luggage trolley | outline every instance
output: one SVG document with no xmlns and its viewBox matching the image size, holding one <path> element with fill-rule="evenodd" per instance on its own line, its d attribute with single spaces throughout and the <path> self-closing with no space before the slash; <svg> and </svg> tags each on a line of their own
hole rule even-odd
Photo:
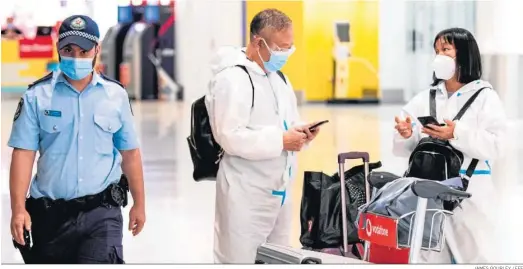
<svg viewBox="0 0 523 269">
<path fill-rule="evenodd" d="M 432 248 L 432 238 L 429 238 L 429 248 L 422 248 L 425 218 L 428 199 L 452 200 L 458 198 L 469 198 L 471 194 L 459 191 L 434 181 L 423 180 L 417 181 L 410 186 L 417 198 L 417 209 L 396 219 L 378 214 L 359 212 L 358 236 L 364 241 L 364 247 L 357 247 L 363 259 L 351 258 L 352 254 L 349 248 L 347 223 L 348 219 L 344 166 L 346 160 L 357 159 L 362 159 L 364 164 L 365 192 L 366 204 L 370 202 L 372 196 L 382 187 L 395 179 L 375 177 L 370 180 L 369 153 L 365 152 L 348 152 L 338 154 L 339 174 L 341 183 L 340 187 L 342 208 L 342 233 L 343 239 L 342 256 L 319 252 L 287 247 L 266 243 L 261 245 L 257 250 L 256 263 L 277 264 L 317 264 L 321 263 L 354 264 L 364 263 L 391 264 L 418 263 L 422 249 L 440 251 L 444 245 L 444 227 L 445 219 L 443 219 L 439 241 L 436 247 Z M 407 245 L 398 244 L 398 221 L 405 218 L 411 219 Z M 436 215 L 441 214 L 444 218 L 448 215 L 452 215 L 452 212 L 444 210 L 436 210 L 432 222 L 433 224 Z M 372 233 L 372 227 L 376 227 L 376 233 Z M 367 234 L 367 229 L 371 229 L 371 233 Z"/>
<path fill-rule="evenodd" d="M 361 250 L 363 260 L 371 263 L 384 264 L 394 264 L 419 263 L 422 249 L 432 251 L 441 251 L 445 244 L 445 227 L 446 217 L 454 213 L 441 209 L 427 209 L 427 203 L 428 199 L 452 200 L 470 198 L 471 194 L 451 188 L 436 181 L 424 180 L 418 180 L 411 185 L 412 192 L 418 197 L 416 210 L 403 215 L 398 218 L 394 218 L 377 214 L 359 212 L 358 235 L 364 242 L 364 246 Z M 343 228 L 343 249 L 345 257 L 349 252 L 347 237 L 347 220 L 344 171 L 344 164 L 347 159 L 363 159 L 365 174 L 366 204 L 370 202 L 372 187 L 372 194 L 376 193 L 378 184 L 384 186 L 386 182 L 369 182 L 369 154 L 365 152 L 350 152 L 338 154 L 341 185 L 342 214 Z M 405 218 L 410 218 L 410 224 L 407 244 L 399 244 L 398 239 L 398 222 Z M 422 247 L 426 211 L 434 211 L 431 222 L 431 235 L 427 247 Z M 433 248 L 432 228 L 441 229 L 439 240 Z M 443 216 L 442 227 L 434 227 L 434 218 L 439 215 Z"/>
</svg>

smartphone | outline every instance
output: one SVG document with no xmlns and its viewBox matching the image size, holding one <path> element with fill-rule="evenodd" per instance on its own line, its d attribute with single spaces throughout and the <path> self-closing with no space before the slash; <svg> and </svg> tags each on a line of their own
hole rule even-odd
<svg viewBox="0 0 523 269">
<path fill-rule="evenodd" d="M 432 116 L 426 116 L 422 117 L 418 117 L 418 119 L 423 126 L 430 129 L 431 128 L 426 125 L 431 124 L 438 126 L 445 126 L 445 124 L 440 124 L 437 120 L 437 119 Z"/>
<path fill-rule="evenodd" d="M 311 132 L 318 127 L 324 124 L 329 122 L 328 120 L 324 120 L 324 121 L 319 122 L 315 124 L 310 127 L 309 126 L 309 131 L 311 131 Z"/>
<path fill-rule="evenodd" d="M 15 248 L 20 249 L 31 249 L 31 236 L 29 231 L 28 231 L 24 228 L 23 236 L 24 238 L 25 245 L 21 245 L 13 239 L 13 243 L 15 247 Z"/>
</svg>

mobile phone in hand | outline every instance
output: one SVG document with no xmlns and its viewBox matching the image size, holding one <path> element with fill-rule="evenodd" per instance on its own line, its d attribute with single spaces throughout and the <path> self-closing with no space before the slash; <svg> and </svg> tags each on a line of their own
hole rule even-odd
<svg viewBox="0 0 523 269">
<path fill-rule="evenodd" d="M 13 245 L 14 243 L 15 248 L 20 249 L 31 249 L 31 236 L 29 231 L 24 228 L 23 237 L 24 237 L 24 241 L 25 245 L 21 245 L 13 239 Z"/>
<path fill-rule="evenodd" d="M 309 131 L 313 132 L 316 128 L 324 124 L 329 122 L 328 120 L 324 120 L 324 121 L 319 122 L 309 127 Z"/>
<path fill-rule="evenodd" d="M 423 127 L 431 129 L 429 126 L 426 125 L 430 124 L 438 126 L 445 126 L 445 124 L 440 124 L 437 120 L 437 119 L 432 116 L 425 116 L 423 117 L 419 117 L 417 118 L 423 126 Z"/>
</svg>

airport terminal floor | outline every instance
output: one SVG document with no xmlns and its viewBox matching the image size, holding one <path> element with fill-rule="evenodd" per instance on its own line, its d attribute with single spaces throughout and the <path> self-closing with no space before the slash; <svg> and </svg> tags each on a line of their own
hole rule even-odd
<svg viewBox="0 0 523 269">
<path fill-rule="evenodd" d="M 136 127 L 141 139 L 146 190 L 146 207 L 147 221 L 143 232 L 138 236 L 133 238 L 130 232 L 124 230 L 124 258 L 127 263 L 212 263 L 214 208 L 214 182 L 194 182 L 191 175 L 192 166 L 185 138 L 189 134 L 190 121 L 190 103 L 162 102 L 133 102 L 134 116 Z M 300 107 L 301 116 L 310 121 L 329 119 L 330 123 L 325 125 L 311 147 L 299 155 L 299 172 L 293 187 L 294 212 L 292 246 L 300 247 L 299 239 L 300 231 L 299 216 L 303 171 L 308 170 L 322 171 L 331 174 L 337 170 L 336 154 L 343 151 L 369 151 L 372 161 L 382 161 L 383 165 L 382 170 L 399 173 L 405 170 L 407 160 L 393 156 L 391 152 L 394 118 L 401 107 L 397 105 L 337 106 L 307 104 Z M 2 151 L 2 206 L 2 263 L 23 263 L 20 254 L 12 246 L 9 229 L 10 215 L 8 179 L 11 149 L 6 146 L 11 129 L 12 118 L 17 104 L 16 99 L 1 101 L 2 130 L 1 135 Z M 494 169 L 498 168 L 498 172 L 494 172 L 495 177 L 507 177 L 519 182 L 518 188 L 511 188 L 513 194 L 507 196 L 500 214 L 510 215 L 508 223 L 501 223 L 499 227 L 508 233 L 518 233 L 522 217 L 516 205 L 520 204 L 523 182 L 519 177 L 523 171 L 523 167 L 513 165 L 521 162 L 523 154 L 521 143 L 515 140 L 513 150 L 507 158 L 507 163 L 494 164 Z M 504 251 L 516 251 L 516 242 L 505 241 Z M 516 122 L 512 132 L 517 133 L 522 130 L 521 125 Z M 124 210 L 125 227 L 127 226 L 129 207 Z"/>
</svg>

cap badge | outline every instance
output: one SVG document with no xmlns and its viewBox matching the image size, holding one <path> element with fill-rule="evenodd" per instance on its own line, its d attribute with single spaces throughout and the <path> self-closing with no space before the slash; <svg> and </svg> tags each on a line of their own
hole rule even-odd
<svg viewBox="0 0 523 269">
<path fill-rule="evenodd" d="M 70 27 L 75 30 L 81 30 L 85 29 L 86 23 L 82 18 L 78 17 L 71 22 Z"/>
</svg>

